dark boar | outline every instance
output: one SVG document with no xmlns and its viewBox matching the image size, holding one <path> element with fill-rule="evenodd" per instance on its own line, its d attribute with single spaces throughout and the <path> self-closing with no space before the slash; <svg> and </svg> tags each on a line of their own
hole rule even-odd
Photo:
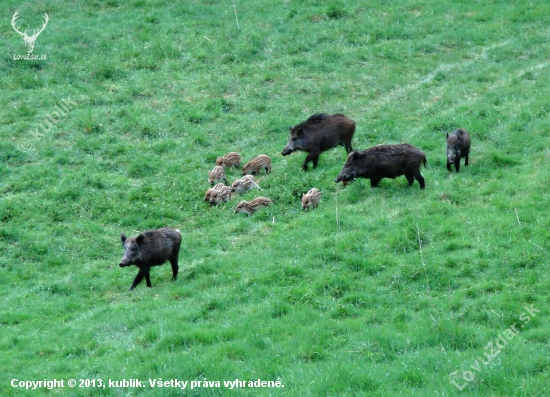
<svg viewBox="0 0 550 397">
<path fill-rule="evenodd" d="M 447 169 L 451 171 L 451 164 L 454 164 L 456 173 L 460 172 L 459 171 L 461 158 L 465 158 L 465 165 L 468 165 L 469 154 L 471 142 L 470 137 L 467 131 L 461 128 L 459 128 L 449 135 L 447 132 Z"/>
<path fill-rule="evenodd" d="M 415 179 L 419 182 L 421 190 L 425 188 L 425 181 L 420 171 L 421 165 L 426 166 L 427 159 L 424 153 L 419 149 L 408 144 L 396 144 L 394 145 L 378 145 L 362 151 L 353 151 L 349 154 L 342 170 L 336 178 L 335 182 L 345 182 L 361 177 L 370 179 L 371 186 L 376 188 L 382 178 L 393 178 L 403 175 L 407 178 L 409 185 L 412 185 Z"/>
<path fill-rule="evenodd" d="M 171 262 L 173 276 L 171 280 L 176 281 L 178 272 L 178 256 L 181 243 L 181 235 L 178 229 L 162 228 L 160 229 L 147 231 L 135 237 L 127 237 L 121 233 L 121 240 L 125 250 L 123 258 L 120 263 L 120 267 L 135 265 L 140 269 L 132 284 L 130 290 L 132 290 L 145 278 L 148 287 L 152 287 L 150 280 L 150 267 L 164 264 L 167 260 Z"/>
<path fill-rule="evenodd" d="M 305 121 L 290 128 L 290 134 L 288 142 L 286 146 L 281 153 L 284 156 L 288 155 L 294 151 L 300 150 L 308 153 L 302 166 L 303 170 L 307 171 L 309 162 L 313 162 L 313 168 L 317 167 L 319 157 L 320 153 L 326 151 L 339 145 L 345 146 L 346 152 L 349 153 L 353 150 L 351 143 L 355 130 L 356 126 L 355 122 L 342 114 L 327 115 L 325 114 L 314 114 Z"/>
</svg>

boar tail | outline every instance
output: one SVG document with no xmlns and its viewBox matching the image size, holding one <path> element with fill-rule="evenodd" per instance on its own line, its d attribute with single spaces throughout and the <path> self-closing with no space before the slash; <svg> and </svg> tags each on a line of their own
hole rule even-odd
<svg viewBox="0 0 550 397">
<path fill-rule="evenodd" d="M 427 159 L 424 155 L 423 164 L 426 169 L 427 167 Z"/>
</svg>

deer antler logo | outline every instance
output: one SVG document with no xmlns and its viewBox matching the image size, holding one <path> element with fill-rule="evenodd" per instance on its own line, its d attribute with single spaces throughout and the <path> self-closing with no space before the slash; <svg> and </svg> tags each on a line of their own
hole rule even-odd
<svg viewBox="0 0 550 397">
<path fill-rule="evenodd" d="M 49 20 L 48 14 L 45 14 L 45 20 L 43 25 L 40 30 L 34 30 L 31 36 L 27 35 L 27 29 L 23 32 L 19 31 L 18 27 L 15 24 L 18 17 L 18 11 L 16 11 L 12 18 L 11 24 L 15 31 L 23 37 L 28 54 L 30 54 L 33 52 L 36 39 L 46 26 Z"/>
</svg>

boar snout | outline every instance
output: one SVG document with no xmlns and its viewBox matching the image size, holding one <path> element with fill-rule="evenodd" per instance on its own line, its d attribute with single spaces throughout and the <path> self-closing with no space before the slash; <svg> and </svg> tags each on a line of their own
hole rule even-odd
<svg viewBox="0 0 550 397">
<path fill-rule="evenodd" d="M 281 151 L 282 156 L 286 156 L 292 153 L 294 151 L 290 148 L 285 147 L 282 151 L 282 153 Z"/>
<path fill-rule="evenodd" d="M 356 177 L 355 173 L 351 173 L 349 174 L 343 173 L 345 174 L 340 174 L 336 177 L 335 181 L 336 183 L 341 182 L 347 182 L 352 180 Z"/>
<path fill-rule="evenodd" d="M 460 150 L 455 150 L 453 151 L 449 151 L 448 154 L 448 158 L 449 162 L 454 163 L 456 158 L 458 157 L 461 158 L 462 156 Z"/>
<path fill-rule="evenodd" d="M 126 257 L 124 257 L 119 264 L 120 267 L 124 267 L 129 266 L 132 264 L 130 260 Z"/>
</svg>

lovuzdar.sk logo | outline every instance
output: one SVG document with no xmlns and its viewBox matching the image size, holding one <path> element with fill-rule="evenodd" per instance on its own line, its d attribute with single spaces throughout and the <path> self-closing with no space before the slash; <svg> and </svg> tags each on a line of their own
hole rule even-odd
<svg viewBox="0 0 550 397">
<path fill-rule="evenodd" d="M 16 22 L 19 17 L 18 13 L 20 12 L 16 11 L 12 18 L 11 24 L 13 28 L 18 34 L 22 36 L 27 51 L 27 55 L 18 55 L 14 54 L 14 60 L 42 60 L 47 59 L 46 54 L 38 55 L 33 55 L 32 53 L 34 49 L 35 42 L 38 37 L 45 28 L 48 23 L 49 19 L 48 15 L 44 13 L 44 21 L 42 27 L 38 29 L 33 29 L 32 34 L 28 34 L 26 29 L 22 32 L 20 31 L 20 27 L 16 26 Z"/>
</svg>

